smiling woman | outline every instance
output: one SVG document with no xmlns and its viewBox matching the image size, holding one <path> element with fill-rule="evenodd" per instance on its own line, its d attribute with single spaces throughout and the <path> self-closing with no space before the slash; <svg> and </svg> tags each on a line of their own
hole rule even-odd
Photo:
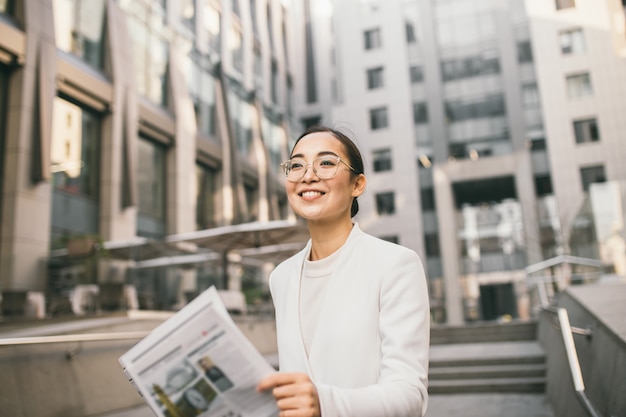
<svg viewBox="0 0 626 417">
<path fill-rule="evenodd" d="M 270 287 L 275 308 L 280 372 L 268 376 L 259 383 L 258 390 L 271 389 L 279 407 L 285 415 L 308 415 L 329 417 L 350 415 L 367 416 L 408 416 L 425 415 L 427 400 L 427 373 L 430 324 L 428 294 L 423 266 L 416 253 L 404 247 L 378 239 L 363 232 L 352 218 L 358 213 L 357 198 L 363 193 L 366 183 L 361 154 L 353 141 L 341 132 L 325 127 L 313 127 L 302 134 L 294 146 L 290 159 L 282 164 L 287 179 L 286 190 L 289 202 L 295 213 L 306 220 L 311 239 L 303 250 L 278 266 L 270 277 Z"/>
</svg>

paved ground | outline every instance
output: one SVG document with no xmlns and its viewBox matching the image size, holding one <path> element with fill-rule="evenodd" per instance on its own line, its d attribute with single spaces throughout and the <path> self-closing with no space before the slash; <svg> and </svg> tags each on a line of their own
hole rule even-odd
<svg viewBox="0 0 626 417">
<path fill-rule="evenodd" d="M 466 394 L 464 395 L 439 395 L 431 396 L 426 417 L 555 417 L 543 394 Z M 147 405 L 97 416 L 98 417 L 155 417 Z"/>
<path fill-rule="evenodd" d="M 552 410 L 544 394 L 464 394 L 462 395 L 435 395 L 430 397 L 429 404 L 426 417 L 548 417 L 554 417 Z"/>
</svg>

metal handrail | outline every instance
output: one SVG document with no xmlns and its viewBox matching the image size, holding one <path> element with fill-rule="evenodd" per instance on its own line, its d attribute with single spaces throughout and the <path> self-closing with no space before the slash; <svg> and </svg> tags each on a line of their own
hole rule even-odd
<svg viewBox="0 0 626 417">
<path fill-rule="evenodd" d="M 122 332 L 100 333 L 73 334 L 65 335 L 42 336 L 7 338 L 0 338 L 0 346 L 6 346 L 55 343 L 76 342 L 102 341 L 117 340 L 142 339 L 150 333 L 147 331 L 135 331 L 133 332 Z"/>
<path fill-rule="evenodd" d="M 579 362 L 573 337 L 573 330 L 570 324 L 566 308 L 550 307 L 544 307 L 544 310 L 557 316 L 562 338 L 566 352 L 571 375 L 577 397 L 581 403 L 584 409 L 589 417 L 601 417 L 585 393 L 585 388 L 582 374 Z M 591 333 L 588 328 L 583 333 L 589 337 Z M 578 335 L 580 330 L 576 328 Z"/>
</svg>

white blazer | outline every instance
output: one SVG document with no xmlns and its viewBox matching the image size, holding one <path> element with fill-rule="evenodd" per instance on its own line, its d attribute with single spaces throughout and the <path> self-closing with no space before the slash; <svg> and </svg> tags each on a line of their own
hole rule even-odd
<svg viewBox="0 0 626 417">
<path fill-rule="evenodd" d="M 333 274 L 323 297 L 319 319 L 308 357 L 305 352 L 299 321 L 299 290 L 303 261 L 310 251 L 311 242 L 300 252 L 279 265 L 270 275 L 270 287 L 276 312 L 277 339 L 280 372 L 306 372 L 315 384 L 319 394 L 322 417 L 391 417 L 424 416 L 427 404 L 427 385 L 430 321 L 427 284 L 422 264 L 416 252 L 363 233 L 355 223 L 353 229 L 342 249 L 338 261 L 340 266 Z"/>
</svg>

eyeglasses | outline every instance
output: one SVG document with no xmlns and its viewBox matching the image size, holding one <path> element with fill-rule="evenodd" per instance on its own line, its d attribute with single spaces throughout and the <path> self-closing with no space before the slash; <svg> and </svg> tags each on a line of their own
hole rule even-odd
<svg viewBox="0 0 626 417">
<path fill-rule="evenodd" d="M 287 180 L 294 182 L 299 182 L 305 175 L 308 167 L 310 164 L 316 176 L 321 179 L 329 179 L 333 177 L 337 174 L 339 165 L 340 162 L 346 165 L 352 171 L 356 173 L 356 170 L 338 156 L 326 156 L 318 158 L 308 165 L 305 160 L 299 158 L 291 159 L 281 163 L 281 166 L 284 170 Z"/>
</svg>

